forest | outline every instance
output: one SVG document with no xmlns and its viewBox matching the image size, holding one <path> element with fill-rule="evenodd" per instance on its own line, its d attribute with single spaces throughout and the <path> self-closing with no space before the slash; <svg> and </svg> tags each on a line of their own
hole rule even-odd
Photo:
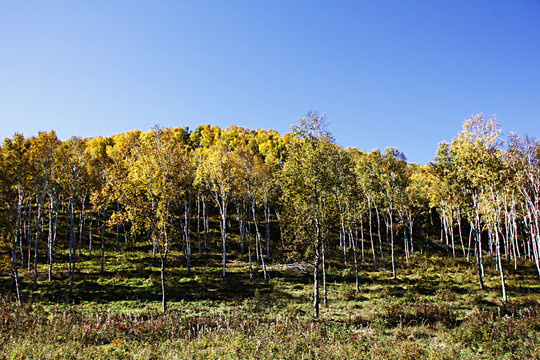
<svg viewBox="0 0 540 360">
<path fill-rule="evenodd" d="M 540 142 L 527 136 L 503 135 L 496 118 L 477 114 L 464 121 L 460 132 L 449 142 L 441 142 L 433 160 L 425 165 L 410 163 L 396 147 L 367 152 L 337 145 L 323 115 L 311 111 L 285 134 L 232 126 L 224 130 L 216 126 L 162 128 L 157 125 L 147 132 L 135 130 L 107 137 L 58 139 L 53 130 L 29 137 L 16 133 L 0 146 L 0 349 L 0 358 L 444 358 L 539 358 L 540 349 Z"/>
</svg>

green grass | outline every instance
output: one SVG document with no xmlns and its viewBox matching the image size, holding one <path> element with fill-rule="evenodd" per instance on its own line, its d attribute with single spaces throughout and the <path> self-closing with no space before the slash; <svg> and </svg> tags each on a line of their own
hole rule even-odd
<svg viewBox="0 0 540 360">
<path fill-rule="evenodd" d="M 188 274 L 182 253 L 173 251 L 168 259 L 167 276 L 168 312 L 160 313 L 160 283 L 159 262 L 147 248 L 134 251 L 107 251 L 105 273 L 99 273 L 101 259 L 84 253 L 76 267 L 73 297 L 68 299 L 69 279 L 65 254 L 59 257 L 51 283 L 46 280 L 47 266 L 39 266 L 38 290 L 31 291 L 33 273 L 20 270 L 26 304 L 18 308 L 10 291 L 0 299 L 0 359 L 36 358 L 45 359 L 71 358 L 116 359 L 268 358 L 419 359 L 534 359 L 540 358 L 540 281 L 532 264 L 522 263 L 516 272 L 510 265 L 506 268 L 509 303 L 502 303 L 498 272 L 486 266 L 485 290 L 480 290 L 474 267 L 467 265 L 464 259 L 421 255 L 413 256 L 408 264 L 400 258 L 397 280 L 386 270 L 375 272 L 371 264 L 360 264 L 359 292 L 355 291 L 354 266 L 331 260 L 327 266 L 328 306 L 322 306 L 320 319 L 312 319 L 312 275 L 291 270 L 270 270 L 270 283 L 264 284 L 261 267 L 257 267 L 254 281 L 249 278 L 247 257 L 234 253 L 229 258 L 225 288 L 221 286 L 220 254 L 192 255 L 192 270 Z M 8 288 L 9 279 L 5 271 L 0 280 L 4 289 Z M 389 263 L 380 260 L 380 268 L 389 269 Z"/>
</svg>

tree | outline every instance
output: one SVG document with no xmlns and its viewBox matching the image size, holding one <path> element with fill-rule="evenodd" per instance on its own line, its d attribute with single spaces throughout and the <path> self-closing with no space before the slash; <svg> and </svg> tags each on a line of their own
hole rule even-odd
<svg viewBox="0 0 540 360">
<path fill-rule="evenodd" d="M 7 208 L 9 216 L 9 233 L 11 237 L 11 268 L 12 286 L 15 287 L 16 297 L 19 304 L 23 301 L 18 273 L 17 262 L 17 248 L 21 241 L 22 205 L 27 192 L 28 184 L 29 165 L 28 160 L 28 150 L 29 144 L 22 134 L 15 133 L 12 138 L 5 138 L 2 148 L 2 194 L 3 202 Z M 22 255 L 22 246 L 21 248 L 21 257 Z"/>
<path fill-rule="evenodd" d="M 47 133 L 41 132 L 35 137 L 30 139 L 30 157 L 29 161 L 32 165 L 33 181 L 33 188 L 37 199 L 37 215 L 35 221 L 34 267 L 34 283 L 33 288 L 37 290 L 37 271 L 38 249 L 38 241 L 40 236 L 43 201 L 48 189 L 52 182 L 52 173 L 54 165 L 54 157 L 56 149 L 58 145 L 58 140 L 54 131 Z M 51 220 L 51 214 L 49 211 L 49 220 Z M 49 248 L 49 255 L 52 251 L 52 248 Z"/>
<path fill-rule="evenodd" d="M 127 215 L 133 226 L 133 231 L 141 230 L 147 232 L 153 241 L 160 259 L 160 266 L 162 297 L 162 311 L 166 311 L 166 296 L 165 265 L 172 242 L 178 235 L 174 222 L 176 212 L 174 206 L 185 191 L 181 181 L 185 175 L 184 167 L 187 162 L 187 150 L 185 144 L 173 135 L 171 129 L 161 129 L 156 126 L 150 131 L 140 136 L 133 136 L 129 140 L 133 149 L 126 158 L 127 176 L 121 179 L 115 179 L 116 184 L 109 184 L 116 188 L 115 194 L 116 198 L 123 206 Z"/>
<path fill-rule="evenodd" d="M 91 201 L 93 208 L 93 212 L 96 214 L 98 225 L 101 225 L 101 273 L 105 273 L 105 236 L 107 220 L 107 210 L 109 203 L 116 201 L 118 190 L 124 184 L 121 179 L 125 179 L 127 175 L 127 171 L 124 164 L 124 160 L 128 153 L 122 140 L 123 138 L 131 139 L 134 133 L 128 133 L 114 138 L 105 138 L 97 137 L 90 139 L 87 145 L 86 151 L 89 158 L 88 165 L 89 172 L 88 183 L 91 193 Z M 93 241 L 91 233 L 89 236 L 89 255 L 92 256 L 92 251 Z M 139 132 L 135 132 L 137 137 Z"/>
<path fill-rule="evenodd" d="M 414 249 L 413 238 L 414 224 L 417 219 L 421 220 L 420 225 L 420 229 L 422 233 L 422 225 L 428 222 L 427 218 L 430 210 L 428 193 L 429 179 L 429 174 L 426 166 L 414 164 L 410 164 L 411 173 L 410 178 L 410 183 L 406 191 L 406 199 L 405 209 L 407 214 L 410 239 L 411 253 Z M 423 238 L 423 233 L 420 234 Z"/>
<path fill-rule="evenodd" d="M 515 134 L 511 134 L 508 149 L 506 156 L 507 169 L 513 173 L 513 184 L 518 190 L 522 197 L 523 221 L 530 235 L 529 240 L 530 247 L 524 247 L 524 251 L 528 248 L 536 265 L 538 272 L 540 276 L 540 227 L 539 223 L 540 217 L 540 142 L 527 136 L 520 138 Z M 513 222 L 512 230 L 515 238 L 517 232 L 515 204 L 516 200 L 516 195 L 512 191 L 512 207 L 511 214 Z M 514 251 L 516 255 L 519 250 L 516 237 L 514 244 Z"/>
<path fill-rule="evenodd" d="M 483 220 L 487 221 L 491 232 L 489 237 L 491 249 L 491 234 L 495 234 L 495 239 L 497 262 L 500 274 L 503 300 L 507 300 L 503 267 L 500 252 L 499 226 L 500 220 L 500 208 L 497 204 L 500 196 L 500 163 L 502 142 L 500 138 L 501 131 L 495 118 L 486 118 L 479 114 L 464 121 L 462 130 L 452 142 L 450 146 L 458 166 L 457 177 L 463 188 L 471 198 L 474 211 L 474 230 L 476 245 L 475 251 L 477 255 L 478 273 L 481 287 L 483 288 L 482 273 L 483 262 L 481 234 Z M 490 205 L 496 207 L 495 214 L 489 209 Z"/>
<path fill-rule="evenodd" d="M 350 150 L 354 165 L 353 172 L 356 184 L 359 190 L 359 194 L 365 198 L 366 202 L 365 206 L 368 212 L 367 216 L 368 218 L 370 242 L 375 271 L 378 271 L 375 246 L 373 238 L 372 219 L 372 209 L 373 205 L 376 206 L 376 201 L 375 199 L 379 192 L 381 179 L 377 164 L 374 160 L 381 154 L 376 151 L 369 154 L 361 152 L 355 149 Z M 380 251 L 382 257 L 382 243 L 380 237 L 380 230 L 378 227 Z"/>
<path fill-rule="evenodd" d="M 247 219 L 248 229 L 250 228 L 250 215 L 255 229 L 255 246 L 257 261 L 261 261 L 263 269 L 263 275 L 266 283 L 268 279 L 262 246 L 261 236 L 256 214 L 257 202 L 263 202 L 267 204 L 267 185 L 270 180 L 269 178 L 270 174 L 267 164 L 263 163 L 261 158 L 254 154 L 252 150 L 247 146 L 240 146 L 234 150 L 237 162 L 238 176 L 237 190 L 235 193 L 238 201 L 244 204 L 247 200 Z M 251 254 L 251 237 L 248 230 L 248 255 L 249 262 L 250 278 L 253 278 Z M 240 227 L 244 226 L 242 221 Z M 241 236 L 244 237 L 243 230 Z"/>
<path fill-rule="evenodd" d="M 238 177 L 237 173 L 238 169 L 236 162 L 235 155 L 230 151 L 222 140 L 218 139 L 212 147 L 200 149 L 201 153 L 201 160 L 197 167 L 195 180 L 196 184 L 202 184 L 207 188 L 219 210 L 220 218 L 221 245 L 222 255 L 222 285 L 225 286 L 226 266 L 226 240 L 227 210 L 231 195 L 237 185 L 237 181 Z"/>
<path fill-rule="evenodd" d="M 394 250 L 394 225 L 393 221 L 394 211 L 394 207 L 396 200 L 396 196 L 401 200 L 399 200 L 402 205 L 401 195 L 405 190 L 408 184 L 408 175 L 406 171 L 407 167 L 405 160 L 405 156 L 395 148 L 387 148 L 384 155 L 382 165 L 383 190 L 387 204 L 387 209 L 389 221 L 392 270 L 393 277 L 395 278 L 396 274 Z"/>
<path fill-rule="evenodd" d="M 73 137 L 63 143 L 57 148 L 56 157 L 57 162 L 55 170 L 57 175 L 57 179 L 59 186 L 65 197 L 69 202 L 69 257 L 70 283 L 69 296 L 71 297 L 73 289 L 75 262 L 75 200 L 82 190 L 83 179 L 86 165 L 88 159 L 85 152 L 86 144 L 86 139 Z"/>
<path fill-rule="evenodd" d="M 287 160 L 284 165 L 281 177 L 281 181 L 283 192 L 283 200 L 287 231 L 299 242 L 310 246 L 314 256 L 314 317 L 318 317 L 320 300 L 319 293 L 319 269 L 322 261 L 324 266 L 324 244 L 327 239 L 336 214 L 337 204 L 336 187 L 338 186 L 339 172 L 333 161 L 338 156 L 337 147 L 333 142 L 333 136 L 327 129 L 326 117 L 314 112 L 309 112 L 306 117 L 299 120 L 299 125 L 292 127 L 294 139 L 289 143 Z"/>
</svg>

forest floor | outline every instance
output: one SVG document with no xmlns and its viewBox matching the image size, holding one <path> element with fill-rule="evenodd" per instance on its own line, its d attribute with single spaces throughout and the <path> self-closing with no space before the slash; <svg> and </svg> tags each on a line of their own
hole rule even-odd
<svg viewBox="0 0 540 360">
<path fill-rule="evenodd" d="M 17 306 L 9 286 L 9 273 L 3 269 L 0 279 L 0 359 L 38 358 L 43 359 L 244 359 L 248 358 L 291 359 L 540 359 L 540 279 L 532 263 L 520 263 L 516 272 L 511 263 L 506 271 L 509 302 L 502 303 L 499 274 L 486 258 L 485 290 L 480 290 L 475 269 L 462 258 L 449 258 L 444 255 L 414 255 L 407 264 L 400 258 L 396 280 L 392 278 L 386 258 L 379 262 L 379 272 L 369 263 L 360 263 L 359 292 L 355 288 L 354 265 L 331 260 L 327 272 L 328 305 L 321 304 L 320 318 L 313 320 L 313 282 L 309 264 L 288 265 L 270 263 L 268 285 L 263 281 L 261 267 L 255 267 L 255 279 L 250 281 L 247 257 L 234 254 L 228 257 L 225 287 L 221 284 L 220 254 L 202 255 L 193 254 L 191 271 L 187 273 L 181 252 L 172 252 L 169 258 L 166 277 L 168 310 L 162 314 L 159 262 L 148 249 L 133 251 L 107 251 L 105 273 L 100 275 L 101 258 L 84 253 L 76 267 L 73 297 L 68 299 L 69 281 L 66 253 L 57 258 L 52 282 L 47 282 L 45 265 L 39 267 L 38 290 L 32 290 L 33 274 L 25 269 L 20 270 L 24 293 L 24 306 Z"/>
</svg>

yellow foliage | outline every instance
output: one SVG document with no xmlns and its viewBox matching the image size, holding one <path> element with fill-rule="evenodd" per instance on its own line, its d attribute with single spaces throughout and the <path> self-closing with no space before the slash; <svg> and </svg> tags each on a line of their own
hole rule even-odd
<svg viewBox="0 0 540 360">
<path fill-rule="evenodd" d="M 9 256 L 5 254 L 4 254 L 0 260 L 0 273 L 6 272 L 10 272 L 9 271 L 11 267 L 11 261 Z"/>
</svg>

